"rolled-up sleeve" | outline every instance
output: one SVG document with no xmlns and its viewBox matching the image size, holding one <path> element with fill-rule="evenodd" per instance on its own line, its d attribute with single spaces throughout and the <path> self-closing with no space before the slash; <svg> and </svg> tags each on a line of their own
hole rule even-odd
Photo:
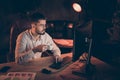
<svg viewBox="0 0 120 80">
<path fill-rule="evenodd" d="M 18 37 L 16 41 L 16 45 L 15 54 L 15 62 L 20 63 L 27 62 L 28 61 L 33 57 L 34 53 L 33 53 L 32 49 L 26 50 L 27 39 L 27 35 L 24 34 L 26 33 L 21 33 Z"/>
<path fill-rule="evenodd" d="M 61 56 L 61 52 L 59 48 L 54 42 L 51 36 L 47 35 L 47 45 L 49 45 L 49 50 L 51 50 L 52 51 L 54 56 Z"/>
</svg>

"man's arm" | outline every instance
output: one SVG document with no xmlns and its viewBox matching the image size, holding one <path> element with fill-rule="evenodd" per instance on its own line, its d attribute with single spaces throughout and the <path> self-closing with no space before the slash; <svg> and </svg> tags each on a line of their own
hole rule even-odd
<svg viewBox="0 0 120 80">
<path fill-rule="evenodd" d="M 15 60 L 17 63 L 22 62 L 27 62 L 31 57 L 32 59 L 33 54 L 34 56 L 34 51 L 33 53 L 32 49 L 26 50 L 27 39 L 27 35 L 26 37 L 25 33 L 23 33 L 19 35 L 16 41 L 16 45 L 15 54 Z"/>
<path fill-rule="evenodd" d="M 61 52 L 59 48 L 54 42 L 51 36 L 48 35 L 47 38 L 47 45 L 49 46 L 49 50 L 51 50 L 56 60 L 57 57 L 59 62 L 60 61 L 62 60 L 61 56 Z"/>
</svg>

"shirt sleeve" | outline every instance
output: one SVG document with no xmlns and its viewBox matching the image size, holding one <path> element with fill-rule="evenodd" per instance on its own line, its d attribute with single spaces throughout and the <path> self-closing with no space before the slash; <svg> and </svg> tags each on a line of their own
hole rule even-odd
<svg viewBox="0 0 120 80">
<path fill-rule="evenodd" d="M 52 51 L 54 56 L 61 56 L 61 52 L 59 48 L 54 42 L 52 38 L 48 33 L 47 36 L 47 45 L 49 46 L 49 50 L 51 50 Z"/>
<path fill-rule="evenodd" d="M 16 41 L 15 55 L 15 62 L 20 63 L 28 62 L 31 58 L 32 60 L 32 58 L 34 54 L 32 50 L 32 49 L 26 51 L 27 37 L 28 36 L 24 33 L 21 33 L 18 37 Z"/>
</svg>

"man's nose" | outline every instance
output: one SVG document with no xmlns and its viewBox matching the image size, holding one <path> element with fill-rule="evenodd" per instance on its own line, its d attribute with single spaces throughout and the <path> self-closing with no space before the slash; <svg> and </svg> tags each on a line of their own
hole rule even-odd
<svg viewBox="0 0 120 80">
<path fill-rule="evenodd" d="M 46 26 L 44 26 L 43 28 L 45 31 L 46 27 Z"/>
</svg>

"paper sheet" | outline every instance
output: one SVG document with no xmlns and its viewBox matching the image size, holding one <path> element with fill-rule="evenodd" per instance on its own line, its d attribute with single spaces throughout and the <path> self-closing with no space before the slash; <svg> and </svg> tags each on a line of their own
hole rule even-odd
<svg viewBox="0 0 120 80">
<path fill-rule="evenodd" d="M 6 75 L 4 75 L 0 76 L 0 80 L 35 80 L 36 73 L 34 72 L 10 72 Z"/>
</svg>

